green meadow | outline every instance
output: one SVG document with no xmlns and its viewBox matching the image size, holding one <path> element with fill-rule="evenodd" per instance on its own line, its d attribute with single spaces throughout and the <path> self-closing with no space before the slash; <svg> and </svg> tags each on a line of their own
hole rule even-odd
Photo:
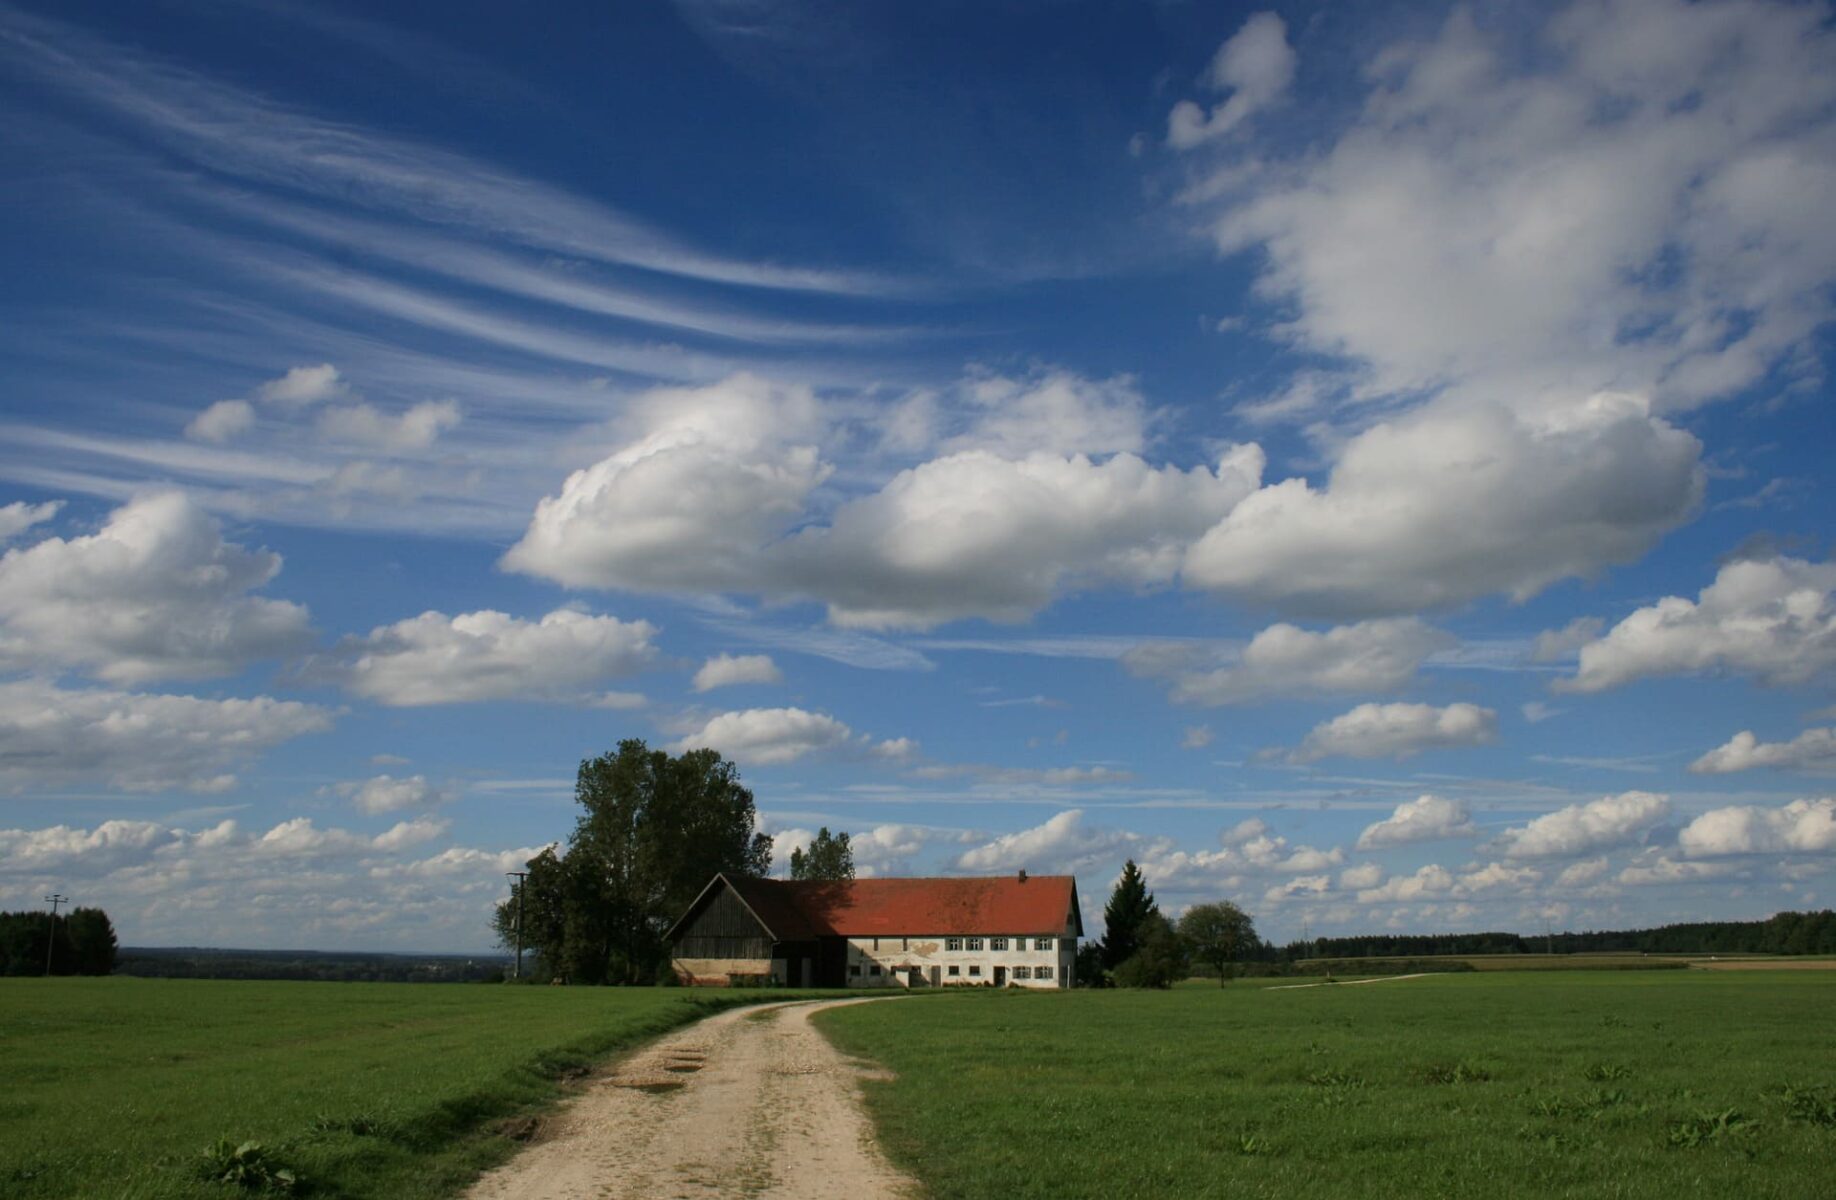
<svg viewBox="0 0 1836 1200">
<path fill-rule="evenodd" d="M 518 1148 L 519 1119 L 560 1095 L 569 1078 L 626 1047 L 735 1003 L 780 998 L 764 991 L 716 993 L 681 990 L 114 979 L 0 979 L 0 1196 L 10 1200 L 46 1197 L 227 1197 L 238 1189 L 199 1178 L 204 1150 L 222 1139 L 260 1142 L 251 1178 L 291 1170 L 305 1195 L 404 1198 L 450 1196 L 475 1174 Z"/>
<path fill-rule="evenodd" d="M 890 1154 L 928 1184 L 934 1197 L 1527 1197 L 1836 1197 L 1836 972 L 1589 971 L 1471 974 L 1294 988 L 1290 979 L 1177 988 L 1168 992 L 986 993 L 831 1010 L 817 1021 L 843 1049 L 884 1063 L 896 1078 L 868 1085 L 869 1101 Z"/>
</svg>

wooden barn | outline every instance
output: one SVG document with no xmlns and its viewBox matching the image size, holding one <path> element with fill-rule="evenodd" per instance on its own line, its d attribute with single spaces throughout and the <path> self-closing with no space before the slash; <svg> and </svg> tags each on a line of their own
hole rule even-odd
<svg viewBox="0 0 1836 1200">
<path fill-rule="evenodd" d="M 817 882 L 716 876 L 669 931 L 674 969 L 685 983 L 717 986 L 768 979 L 782 986 L 851 987 L 1016 986 L 1059 989 L 1072 985 L 1077 940 L 1083 932 L 1074 876 L 1028 876 L 1025 872 L 997 878 L 894 878 Z"/>
</svg>

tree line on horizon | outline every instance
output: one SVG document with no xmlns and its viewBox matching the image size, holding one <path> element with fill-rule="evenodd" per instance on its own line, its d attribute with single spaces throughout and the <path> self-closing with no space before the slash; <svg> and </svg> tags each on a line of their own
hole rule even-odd
<svg viewBox="0 0 1836 1200">
<path fill-rule="evenodd" d="M 1345 937 L 1323 937 L 1289 943 L 1273 953 L 1282 961 L 1328 958 L 1458 955 L 1627 953 L 1816 955 L 1836 954 L 1836 911 L 1823 910 L 1806 912 L 1781 912 L 1763 920 L 1678 923 L 1643 929 L 1529 934 L 1494 932 L 1424 935 L 1381 934 Z"/>
<path fill-rule="evenodd" d="M 44 911 L 0 912 L 0 976 L 84 975 L 101 976 L 114 972 L 117 956 L 116 933 L 105 911 L 99 908 L 79 907 L 55 917 Z"/>
</svg>

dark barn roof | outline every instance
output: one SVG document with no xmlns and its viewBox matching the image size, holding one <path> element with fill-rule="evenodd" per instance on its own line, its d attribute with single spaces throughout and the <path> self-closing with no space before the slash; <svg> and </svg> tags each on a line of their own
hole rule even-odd
<svg viewBox="0 0 1836 1200">
<path fill-rule="evenodd" d="M 822 936 L 888 936 L 966 933 L 1054 936 L 1062 934 L 1068 917 L 1080 938 L 1083 933 L 1073 876 L 1005 876 L 994 878 L 891 878 L 828 882 L 728 877 L 718 874 L 668 934 L 672 939 L 720 886 L 730 887 L 776 941 L 800 941 Z"/>
</svg>

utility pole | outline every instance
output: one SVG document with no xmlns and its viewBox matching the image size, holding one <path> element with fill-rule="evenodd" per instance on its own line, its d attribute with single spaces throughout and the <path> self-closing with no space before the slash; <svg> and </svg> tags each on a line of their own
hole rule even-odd
<svg viewBox="0 0 1836 1200">
<path fill-rule="evenodd" d="M 515 926 L 515 950 L 516 958 L 513 978 L 520 980 L 523 954 L 524 904 L 524 883 L 529 872 L 507 872 L 506 875 L 516 880 L 513 886 L 516 894 L 517 906 Z"/>
<path fill-rule="evenodd" d="M 58 907 L 63 903 L 68 902 L 68 898 L 60 894 L 52 894 L 44 897 L 45 901 L 52 905 L 49 934 L 47 941 L 47 956 L 45 974 L 48 978 L 52 971 L 55 943 L 55 932 Z"/>
</svg>

